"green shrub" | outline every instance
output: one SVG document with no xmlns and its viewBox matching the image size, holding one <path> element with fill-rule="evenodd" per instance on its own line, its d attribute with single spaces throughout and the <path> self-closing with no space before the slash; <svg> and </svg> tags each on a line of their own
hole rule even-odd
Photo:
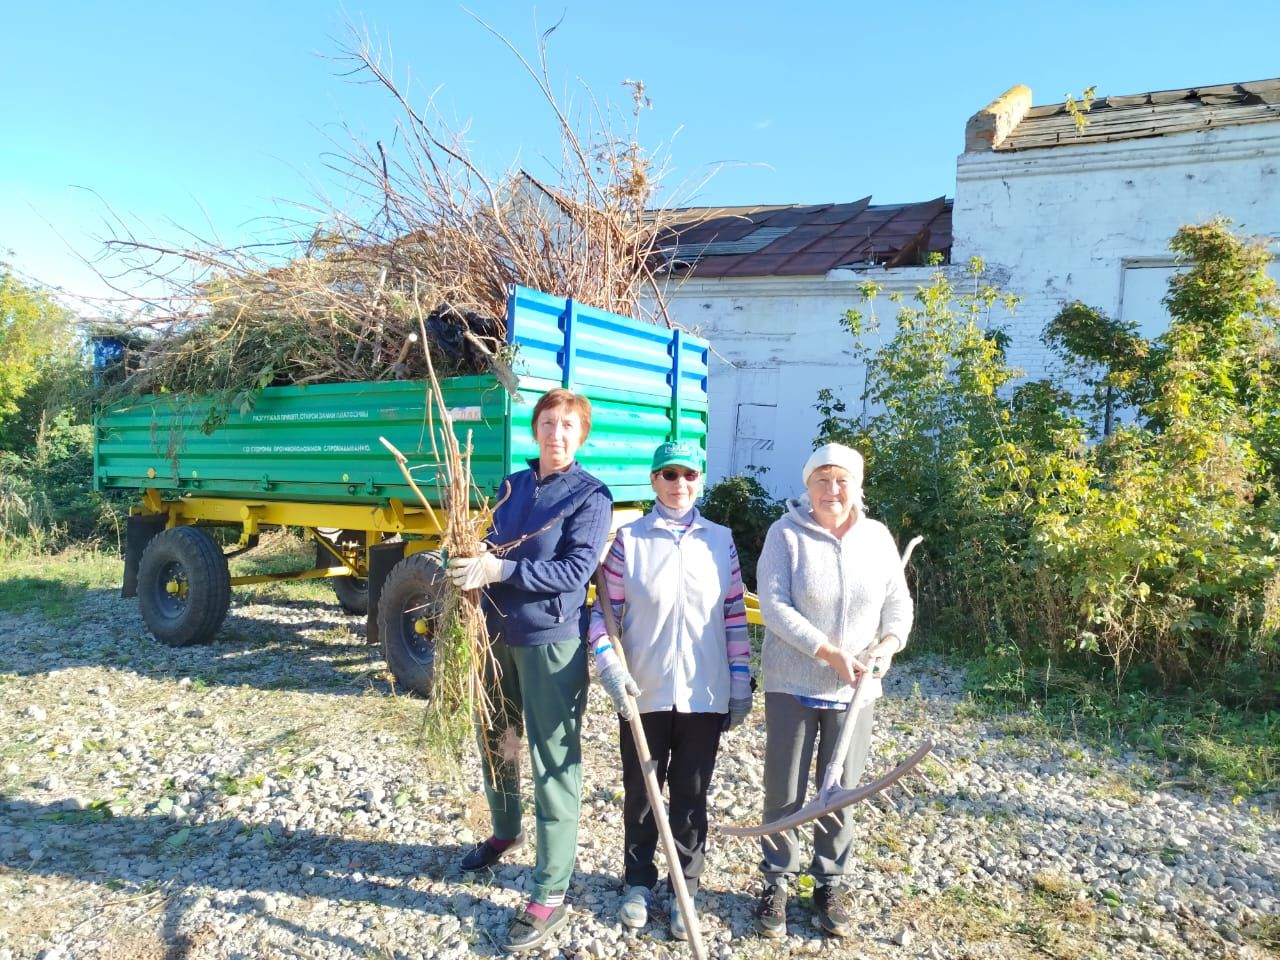
<svg viewBox="0 0 1280 960">
<path fill-rule="evenodd" d="M 1045 389 L 1037 400 L 1023 392 L 1017 405 L 1008 398 L 1018 373 L 1005 361 L 1002 332 L 990 328 L 990 311 L 999 302 L 1012 309 L 1015 300 L 984 281 L 982 262 L 973 261 L 960 289 L 942 269 L 910 301 L 891 296 L 898 307 L 896 331 L 881 343 L 874 305 L 880 289 L 872 283 L 863 285 L 864 307 L 848 311 L 843 320 L 868 368 L 865 399 L 876 413 L 865 419 L 848 418 L 843 404 L 828 391 L 818 394 L 822 425 L 818 442 L 841 441 L 859 448 L 866 458 L 865 496 L 869 512 L 882 519 L 904 543 L 917 533 L 925 537 L 921 556 L 913 568 L 920 619 L 949 647 L 982 650 L 991 638 L 1009 636 L 1026 645 L 1038 636 L 1041 621 L 1058 617 L 1056 610 L 1036 608 L 1060 606 L 1060 596 L 1028 568 L 1029 523 L 1015 498 L 1032 472 L 1055 457 L 1041 453 L 1065 442 L 1078 443 L 1079 423 L 1059 411 Z"/>
<path fill-rule="evenodd" d="M 1277 353 L 1275 284 L 1265 275 L 1269 256 L 1264 244 L 1233 236 L 1224 221 L 1180 229 L 1170 245 L 1190 266 L 1172 279 L 1166 303 L 1172 316 L 1170 328 L 1143 349 L 1121 353 L 1106 367 L 1104 377 L 1138 413 L 1138 424 L 1115 432 L 1081 454 L 1079 464 L 1086 480 L 1033 504 L 1034 540 L 1051 570 L 1066 585 L 1076 609 L 1076 635 L 1063 641 L 1106 654 L 1122 673 L 1131 663 L 1151 665 L 1169 684 L 1195 677 L 1225 679 L 1243 659 L 1261 666 L 1264 676 L 1280 669 L 1277 523 L 1280 515 L 1271 484 L 1277 469 L 1274 425 L 1280 420 L 1280 373 L 1275 364 Z"/>
<path fill-rule="evenodd" d="M 784 503 L 773 499 L 755 477 L 739 475 L 722 480 L 705 491 L 700 508 L 704 516 L 711 521 L 725 525 L 732 530 L 740 561 L 744 583 L 753 592 L 756 588 L 756 568 L 768 527 L 783 514 Z"/>
<path fill-rule="evenodd" d="M 67 354 L 71 342 L 74 317 L 56 303 L 48 293 L 23 282 L 11 274 L 4 263 L 0 261 L 0 431 L 4 430 L 7 422 L 19 412 L 19 402 L 29 390 L 32 383 L 40 378 L 41 371 L 51 357 L 59 357 Z"/>
<path fill-rule="evenodd" d="M 92 490 L 92 427 L 88 424 L 71 422 L 71 413 L 63 410 L 40 434 L 29 456 L 0 449 L 0 548 L 11 550 L 22 540 L 28 548 L 45 550 L 58 549 L 72 542 L 99 541 L 116 547 L 123 527 L 125 507 L 120 500 L 106 497 Z"/>
<path fill-rule="evenodd" d="M 0 413 L 0 548 L 7 552 L 57 549 L 73 541 L 97 540 L 115 546 L 123 522 L 116 503 L 92 491 L 92 427 L 89 422 L 90 374 L 71 334 L 72 317 L 40 293 L 9 282 L 0 298 L 0 311 L 10 310 L 10 316 L 0 318 L 0 334 L 12 368 L 22 370 L 21 390 L 9 390 Z M 19 335 L 33 315 L 50 325 L 37 337 Z"/>
<path fill-rule="evenodd" d="M 989 317 L 991 306 L 1011 299 L 983 281 L 980 261 L 959 286 L 941 271 L 908 302 L 900 299 L 894 336 L 877 344 L 875 309 L 851 309 L 844 320 L 868 369 L 866 400 L 876 414 L 855 420 L 828 390 L 818 394 L 824 440 L 851 442 L 867 455 L 867 504 L 902 538 L 923 534 L 926 551 L 915 567 L 920 620 L 949 645 L 977 652 L 1015 647 L 1024 663 L 1063 661 L 1119 679 L 1135 665 L 1168 685 L 1216 683 L 1227 697 L 1247 666 L 1257 680 L 1238 693 L 1259 703 L 1273 702 L 1280 663 L 1280 508 L 1272 485 L 1280 462 L 1280 354 L 1274 284 L 1266 277 L 1266 245 L 1234 237 L 1224 221 L 1181 229 L 1170 245 L 1190 265 L 1170 283 L 1170 330 L 1152 342 L 1082 304 L 1066 305 L 1045 335 L 1068 363 L 1063 379 L 1018 383 Z M 1115 406 L 1134 412 L 1138 421 L 1098 439 L 1096 432 Z M 862 296 L 873 307 L 877 288 L 867 283 Z"/>
</svg>

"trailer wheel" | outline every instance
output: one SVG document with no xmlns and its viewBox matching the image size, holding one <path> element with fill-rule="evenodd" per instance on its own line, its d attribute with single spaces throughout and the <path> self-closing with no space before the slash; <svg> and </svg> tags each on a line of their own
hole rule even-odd
<svg viewBox="0 0 1280 960">
<path fill-rule="evenodd" d="M 431 552 L 420 552 L 400 560 L 388 573 L 380 593 L 378 605 L 378 627 L 384 658 L 397 683 L 402 687 L 426 696 L 430 694 L 435 662 L 435 639 L 436 627 L 446 599 L 446 581 L 439 555 Z"/>
<path fill-rule="evenodd" d="M 347 613 L 351 614 L 364 615 L 368 613 L 369 605 L 368 579 L 351 576 L 331 577 L 331 584 L 340 606 Z"/>
<path fill-rule="evenodd" d="M 340 606 L 347 614 L 368 615 L 370 602 L 367 578 L 354 576 L 331 577 L 331 584 Z M 354 545 L 363 549 L 366 534 L 363 530 L 335 528 L 316 528 L 316 532 L 337 549 Z M 317 546 L 316 566 L 332 566 L 333 558 L 323 547 Z M 382 543 L 400 539 L 397 534 L 382 534 Z"/>
<path fill-rule="evenodd" d="M 177 647 L 208 643 L 220 627 L 230 606 L 230 579 L 226 558 L 220 546 L 202 529 L 184 526 L 164 530 L 150 541 L 143 552 L 138 571 L 138 597 L 141 614 L 151 633 L 164 644 Z"/>
</svg>

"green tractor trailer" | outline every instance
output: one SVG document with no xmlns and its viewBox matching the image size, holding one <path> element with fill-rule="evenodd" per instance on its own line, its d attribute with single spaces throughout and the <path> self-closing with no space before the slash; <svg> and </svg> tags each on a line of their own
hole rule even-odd
<svg viewBox="0 0 1280 960">
<path fill-rule="evenodd" d="M 442 517 L 423 507 L 380 437 L 404 453 L 415 481 L 434 507 L 440 466 L 433 451 L 430 391 L 418 380 L 269 387 L 259 392 L 251 408 L 209 423 L 209 399 L 156 395 L 115 404 L 95 421 L 94 482 L 98 490 L 133 490 L 138 498 L 128 518 L 122 596 L 137 598 L 145 625 L 158 640 L 174 647 L 212 642 L 228 612 L 234 585 L 288 579 L 329 578 L 344 610 L 367 615 L 368 642 L 379 645 L 399 686 L 428 693 L 433 665 L 433 618 L 446 588 L 438 550 Z M 476 495 L 496 499 L 502 479 L 537 454 L 530 426 L 536 400 L 549 389 L 565 386 L 591 399 L 594 426 L 578 457 L 583 466 L 609 485 L 615 500 L 615 526 L 638 515 L 640 502 L 652 499 L 648 466 L 655 445 L 676 438 L 707 445 L 708 343 L 679 329 L 669 330 L 521 287 L 510 289 L 505 326 L 514 381 L 487 374 L 448 378 L 441 385 L 451 428 L 464 448 L 469 442 Z M 317 543 L 314 567 L 283 573 L 231 577 L 227 560 L 256 546 L 262 530 L 284 526 L 300 528 Z M 232 528 L 232 536 L 210 536 L 214 527 Z"/>
</svg>

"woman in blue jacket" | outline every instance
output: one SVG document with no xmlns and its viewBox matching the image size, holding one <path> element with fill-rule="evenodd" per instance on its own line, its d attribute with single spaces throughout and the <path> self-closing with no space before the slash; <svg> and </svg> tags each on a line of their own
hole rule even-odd
<svg viewBox="0 0 1280 960">
<path fill-rule="evenodd" d="M 532 771 L 537 846 L 531 900 L 513 919 L 502 949 L 517 952 L 538 947 L 568 920 L 564 899 L 575 861 L 581 790 L 581 727 L 589 674 L 580 626 L 589 582 L 599 562 L 611 526 L 613 501 L 607 487 L 577 464 L 575 456 L 591 430 L 591 408 L 587 399 L 559 388 L 545 394 L 534 407 L 532 427 L 540 456 L 506 479 L 487 542 L 511 547 L 501 557 L 486 551 L 476 558 L 451 560 L 449 576 L 462 589 L 485 589 L 485 609 L 498 676 L 489 683 L 496 714 L 492 728 L 482 731 L 488 759 L 483 765 L 493 834 L 462 857 L 461 868 L 470 871 L 491 867 L 509 850 L 523 842 L 517 742 L 523 727 L 528 739 Z"/>
</svg>

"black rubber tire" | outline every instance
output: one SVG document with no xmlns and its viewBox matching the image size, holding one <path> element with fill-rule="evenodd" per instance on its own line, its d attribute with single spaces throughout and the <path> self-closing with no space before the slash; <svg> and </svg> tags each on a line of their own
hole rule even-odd
<svg viewBox="0 0 1280 960">
<path fill-rule="evenodd" d="M 352 576 L 331 577 L 331 584 L 340 606 L 346 613 L 360 615 L 367 615 L 369 607 L 368 579 Z"/>
<path fill-rule="evenodd" d="M 143 552 L 138 571 L 138 597 L 141 614 L 148 628 L 157 639 L 168 646 L 178 647 L 209 643 L 223 623 L 230 605 L 230 579 L 227 560 L 220 547 L 206 531 L 195 527 L 182 526 L 164 530 L 150 541 Z M 179 583 L 179 594 L 170 593 L 167 587 L 170 582 Z"/>
<path fill-rule="evenodd" d="M 448 586 L 438 553 L 423 551 L 402 559 L 388 573 L 380 594 L 378 606 L 378 628 L 384 658 L 398 686 L 425 696 L 430 696 L 435 660 L 435 625 L 446 601 Z M 414 626 L 424 617 L 427 623 L 427 633 L 419 634 Z"/>
</svg>

